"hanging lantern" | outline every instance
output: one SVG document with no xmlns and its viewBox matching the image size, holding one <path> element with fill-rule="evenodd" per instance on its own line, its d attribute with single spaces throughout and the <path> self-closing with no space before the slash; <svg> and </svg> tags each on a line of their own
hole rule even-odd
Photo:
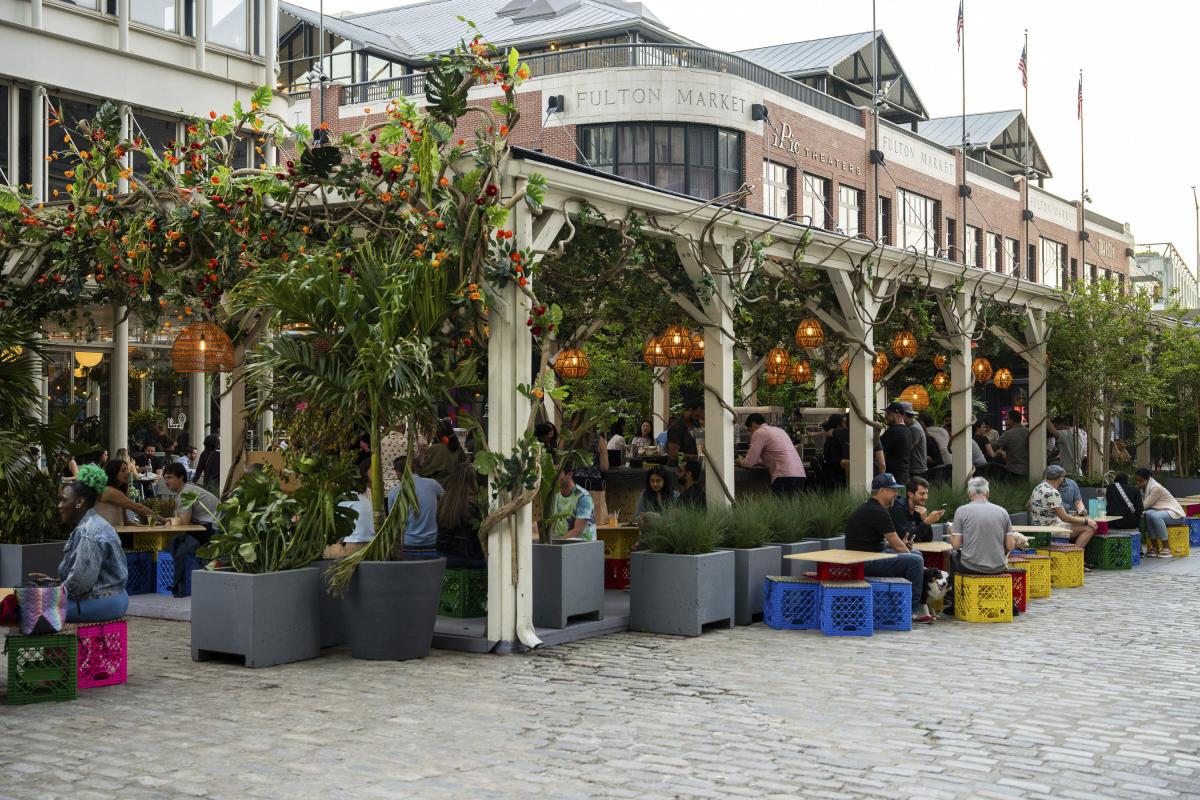
<svg viewBox="0 0 1200 800">
<path fill-rule="evenodd" d="M 182 373 L 203 373 L 232 372 L 234 365 L 233 345 L 228 335 L 218 326 L 210 322 L 198 321 L 189 324 L 178 335 L 172 347 L 171 356 L 174 371 Z"/>
<path fill-rule="evenodd" d="M 893 338 L 892 351 L 897 357 L 904 358 L 910 358 L 916 355 L 918 348 L 918 343 L 913 333 L 909 331 L 902 331 Z"/>
<path fill-rule="evenodd" d="M 949 376 L 943 372 L 938 372 L 933 379 L 933 385 L 936 390 L 940 391 L 944 391 L 948 390 L 951 384 Z"/>
<path fill-rule="evenodd" d="M 569 349 L 559 353 L 555 360 L 553 367 L 556 375 L 561 379 L 575 379 L 584 377 L 590 371 L 590 363 L 585 353 L 578 349 Z"/>
<path fill-rule="evenodd" d="M 768 384 L 774 386 L 784 383 L 788 378 L 787 372 L 781 373 L 775 373 L 767 372 L 765 375 L 765 379 Z"/>
<path fill-rule="evenodd" d="M 652 338 L 646 345 L 643 352 L 643 360 L 648 364 L 654 367 L 665 367 L 670 365 L 670 361 L 667 357 L 658 338 Z"/>
<path fill-rule="evenodd" d="M 818 347 L 824 342 L 824 334 L 822 326 L 818 320 L 812 318 L 808 318 L 801 321 L 798 326 L 795 335 L 795 340 L 797 345 L 802 348 L 811 349 Z"/>
<path fill-rule="evenodd" d="M 791 359 L 789 354 L 783 348 L 773 348 L 769 353 L 766 360 L 766 370 L 768 374 L 775 374 L 787 376 L 791 365 Z"/>
<path fill-rule="evenodd" d="M 975 358 L 972 364 L 971 370 L 976 382 L 985 382 L 992 377 L 993 371 L 989 361 L 985 358 Z"/>
<path fill-rule="evenodd" d="M 689 362 L 692 357 L 692 335 L 684 326 L 676 324 L 670 327 L 660 340 L 663 351 L 671 363 L 680 364 Z"/>
<path fill-rule="evenodd" d="M 921 411 L 929 407 L 929 396 L 925 389 L 919 384 L 912 384 L 905 389 L 900 396 L 899 400 L 911 403 L 914 411 Z"/>
<path fill-rule="evenodd" d="M 694 361 L 699 360 L 703 360 L 704 354 L 704 340 L 702 332 L 697 332 L 692 338 L 692 350 L 691 359 Z"/>
<path fill-rule="evenodd" d="M 875 357 L 873 364 L 873 376 L 875 381 L 881 381 L 889 366 L 889 361 L 887 357 L 883 352 L 878 352 Z"/>
<path fill-rule="evenodd" d="M 1012 385 L 1013 377 L 1011 371 L 1006 368 L 1002 368 L 996 372 L 993 381 L 994 385 L 1001 389 L 1007 389 Z"/>
<path fill-rule="evenodd" d="M 103 358 L 103 354 L 99 352 L 85 351 L 74 352 L 75 360 L 79 366 L 89 368 L 97 366 Z"/>
<path fill-rule="evenodd" d="M 332 342 L 327 338 L 323 336 L 318 336 L 312 340 L 312 348 L 315 356 L 321 356 L 327 354 L 332 348 Z"/>
<path fill-rule="evenodd" d="M 841 370 L 844 377 L 848 377 L 848 374 L 850 362 L 850 358 L 844 358 L 841 366 Z"/>
<path fill-rule="evenodd" d="M 941 354 L 936 354 L 933 360 L 934 367 L 939 371 L 944 371 L 947 361 L 946 357 Z"/>
<path fill-rule="evenodd" d="M 808 383 L 812 377 L 812 372 L 807 360 L 797 360 L 792 363 L 790 374 L 793 383 L 802 384 Z"/>
</svg>

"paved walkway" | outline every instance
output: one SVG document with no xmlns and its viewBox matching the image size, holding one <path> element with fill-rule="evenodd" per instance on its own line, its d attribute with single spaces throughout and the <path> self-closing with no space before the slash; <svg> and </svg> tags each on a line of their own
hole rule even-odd
<svg viewBox="0 0 1200 800">
<path fill-rule="evenodd" d="M 1057 591 L 1010 625 L 974 625 L 948 620 L 907 633 L 882 633 L 870 638 L 826 638 L 815 632 L 773 631 L 760 624 L 688 639 L 633 633 L 616 634 L 518 656 L 482 656 L 438 651 L 418 663 L 357 662 L 340 648 L 316 660 L 263 670 L 189 659 L 187 622 L 131 619 L 131 680 L 126 686 L 88 690 L 72 703 L 0 708 L 0 797 L 87 800 L 179 797 L 248 798 L 490 797 L 595 798 L 760 797 L 797 798 L 1159 798 L 1200 796 L 1200 611 L 1196 603 L 1200 557 L 1125 572 L 1088 574 L 1086 587 Z"/>
</svg>

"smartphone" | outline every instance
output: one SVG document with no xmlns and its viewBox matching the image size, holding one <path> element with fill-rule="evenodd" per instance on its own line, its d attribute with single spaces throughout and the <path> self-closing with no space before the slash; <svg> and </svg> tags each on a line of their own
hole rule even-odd
<svg viewBox="0 0 1200 800">
<path fill-rule="evenodd" d="M 942 503 L 939 508 L 940 510 L 944 510 L 948 507 L 948 503 Z"/>
</svg>

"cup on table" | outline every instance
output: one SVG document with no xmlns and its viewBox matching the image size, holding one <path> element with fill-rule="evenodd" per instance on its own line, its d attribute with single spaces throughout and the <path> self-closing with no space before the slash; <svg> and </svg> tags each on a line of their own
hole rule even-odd
<svg viewBox="0 0 1200 800">
<path fill-rule="evenodd" d="M 619 511 L 609 511 L 609 525 L 614 527 L 619 525 Z"/>
</svg>

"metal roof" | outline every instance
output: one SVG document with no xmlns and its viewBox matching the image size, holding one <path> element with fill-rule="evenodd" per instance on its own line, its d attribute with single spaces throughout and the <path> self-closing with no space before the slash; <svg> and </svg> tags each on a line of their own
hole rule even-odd
<svg viewBox="0 0 1200 800">
<path fill-rule="evenodd" d="M 970 151 L 986 151 L 985 162 L 1010 174 L 1020 174 L 1023 161 L 1025 122 L 1023 113 L 1018 109 L 965 115 L 966 129 Z M 963 126 L 963 117 L 959 115 L 929 119 L 918 124 L 918 135 L 945 147 L 958 148 L 962 146 Z M 1029 137 L 1034 171 L 1046 177 L 1051 177 L 1052 173 L 1031 131 Z"/>
<path fill-rule="evenodd" d="M 342 39 L 367 46 L 384 54 L 400 57 L 410 56 L 414 53 L 413 45 L 400 35 L 388 35 L 360 25 L 346 18 L 325 15 L 323 22 L 326 31 Z M 278 10 L 314 27 L 318 27 L 321 22 L 318 12 L 280 0 Z"/>
<path fill-rule="evenodd" d="M 860 32 L 806 41 L 736 51 L 735 54 L 746 58 L 774 71 L 790 76 L 828 73 L 837 65 L 871 43 L 872 31 Z"/>
</svg>

